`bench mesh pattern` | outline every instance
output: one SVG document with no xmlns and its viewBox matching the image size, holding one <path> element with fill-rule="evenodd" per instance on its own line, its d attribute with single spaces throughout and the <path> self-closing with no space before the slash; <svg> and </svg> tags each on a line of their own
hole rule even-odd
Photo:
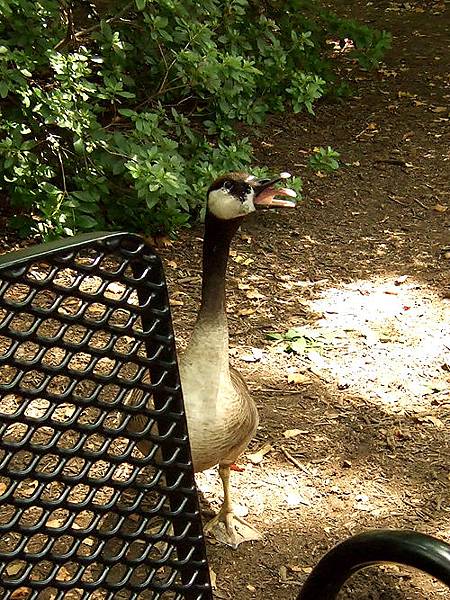
<svg viewBox="0 0 450 600">
<path fill-rule="evenodd" d="M 170 600 L 204 600 L 212 598 L 187 433 L 166 285 L 160 259 L 140 237 L 129 234 L 96 234 L 39 246 L 0 257 L 0 598 L 7 600 Z M 148 452 L 142 454 L 136 446 L 143 437 L 148 443 Z M 130 390 L 138 390 L 139 402 L 129 402 Z M 129 426 L 138 416 L 143 426 L 139 428 Z"/>
</svg>

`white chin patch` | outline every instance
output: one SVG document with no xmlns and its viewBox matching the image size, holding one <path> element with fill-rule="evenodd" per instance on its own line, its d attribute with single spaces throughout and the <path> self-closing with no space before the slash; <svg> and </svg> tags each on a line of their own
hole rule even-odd
<svg viewBox="0 0 450 600">
<path fill-rule="evenodd" d="M 255 207 L 253 203 L 254 192 L 248 193 L 246 199 L 243 203 L 234 195 L 223 189 L 210 191 L 208 198 L 208 205 L 210 212 L 220 219 L 227 220 L 244 216 L 255 211 Z"/>
</svg>

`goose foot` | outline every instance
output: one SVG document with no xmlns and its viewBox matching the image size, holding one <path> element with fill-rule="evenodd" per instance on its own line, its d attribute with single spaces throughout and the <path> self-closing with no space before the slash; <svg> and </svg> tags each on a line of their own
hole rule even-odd
<svg viewBox="0 0 450 600">
<path fill-rule="evenodd" d="M 230 464 L 219 464 L 219 474 L 223 484 L 224 494 L 224 499 L 223 504 L 218 514 L 207 523 L 204 528 L 204 533 L 213 535 L 218 541 L 231 546 L 235 549 L 243 542 L 262 539 L 262 535 L 254 528 L 243 519 L 234 514 L 230 490 Z"/>
<path fill-rule="evenodd" d="M 233 513 L 225 510 L 223 506 L 219 513 L 208 522 L 204 527 L 204 533 L 211 535 L 217 540 L 236 549 L 240 543 L 244 542 L 261 540 L 262 536 L 260 532 L 244 520 Z"/>
</svg>

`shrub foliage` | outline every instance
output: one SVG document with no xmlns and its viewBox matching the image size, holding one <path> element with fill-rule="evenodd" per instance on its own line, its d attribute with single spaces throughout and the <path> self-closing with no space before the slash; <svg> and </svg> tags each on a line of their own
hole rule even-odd
<svg viewBox="0 0 450 600">
<path fill-rule="evenodd" d="M 313 112 L 313 103 L 330 90 L 340 93 L 326 41 L 331 35 L 350 36 L 357 41 L 357 57 L 365 67 L 375 64 L 389 43 L 389 36 L 323 12 L 314 0 L 227 0 L 179 1 L 171 0 L 0 0 L 0 175 L 1 201 L 9 205 L 12 226 L 25 235 L 37 233 L 47 238 L 95 229 L 118 227 L 149 232 L 174 229 L 187 222 L 190 215 L 198 214 L 207 184 L 220 172 L 244 168 L 251 162 L 252 150 L 248 140 L 236 134 L 235 123 L 260 124 L 268 112 L 288 110 Z"/>
</svg>

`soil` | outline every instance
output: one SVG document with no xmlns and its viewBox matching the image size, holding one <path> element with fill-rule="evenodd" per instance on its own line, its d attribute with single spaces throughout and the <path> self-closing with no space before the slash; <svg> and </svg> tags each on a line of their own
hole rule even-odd
<svg viewBox="0 0 450 600">
<path fill-rule="evenodd" d="M 325 102 L 316 109 L 316 118 L 303 115 L 278 115 L 253 135 L 259 161 L 276 172 L 289 171 L 302 177 L 305 189 L 297 210 L 260 213 L 248 220 L 234 244 L 229 269 L 228 299 L 231 359 L 247 381 L 259 408 L 261 423 L 256 437 L 238 464 L 245 470 L 232 473 L 234 500 L 264 535 L 264 541 L 240 546 L 237 550 L 208 543 L 210 563 L 216 579 L 216 597 L 244 600 L 293 599 L 311 569 L 326 551 L 352 534 L 374 528 L 415 529 L 450 541 L 450 325 L 448 317 L 450 305 L 450 154 L 448 45 L 450 28 L 449 5 L 430 2 L 349 2 L 334 3 L 336 11 L 392 33 L 392 47 L 376 72 L 362 72 L 342 55 L 342 68 L 350 70 L 357 96 L 343 103 Z M 186 341 L 197 309 L 202 234 L 200 230 L 188 233 L 164 251 L 178 339 Z M 339 597 L 366 600 L 434 600 L 450 597 L 447 587 L 403 567 L 370 568 L 351 580 Z M 342 168 L 330 175 L 312 173 L 307 164 L 314 147 L 329 146 L 340 152 Z M 198 475 L 199 485 L 215 511 L 220 505 L 222 490 L 215 471 Z M 289 352 L 288 343 L 270 341 L 269 332 L 284 333 L 298 327 L 299 353 Z M 259 449 L 269 450 L 257 465 L 250 460 Z"/>
<path fill-rule="evenodd" d="M 303 196 L 295 210 L 261 212 L 249 218 L 235 240 L 229 266 L 228 297 L 231 360 L 247 380 L 260 413 L 261 423 L 256 436 L 232 475 L 233 499 L 247 519 L 264 534 L 263 540 L 231 549 L 210 541 L 208 551 L 217 598 L 238 600 L 293 599 L 312 568 L 327 550 L 354 533 L 375 528 L 403 528 L 429 533 L 450 542 L 450 326 L 448 318 L 450 303 L 450 154 L 448 45 L 450 29 L 450 9 L 443 2 L 335 1 L 331 9 L 392 33 L 394 43 L 378 69 L 369 73 L 359 70 L 343 49 L 337 60 L 350 75 L 357 95 L 342 103 L 327 101 L 317 107 L 316 116 L 286 115 L 273 117 L 265 127 L 253 132 L 258 161 L 276 172 L 289 171 L 303 178 Z M 161 252 L 165 262 L 176 332 L 181 350 L 188 338 L 198 306 L 202 233 L 200 228 L 185 232 Z M 339 598 L 367 600 L 450 600 L 450 591 L 435 580 L 399 566 L 371 568 L 352 578 Z M 341 168 L 331 174 L 313 172 L 307 164 L 314 147 L 329 146 L 340 152 Z M 215 469 L 198 475 L 199 487 L 215 512 L 220 505 L 222 491 Z M 275 331 L 283 337 L 277 341 L 267 336 Z"/>
</svg>

